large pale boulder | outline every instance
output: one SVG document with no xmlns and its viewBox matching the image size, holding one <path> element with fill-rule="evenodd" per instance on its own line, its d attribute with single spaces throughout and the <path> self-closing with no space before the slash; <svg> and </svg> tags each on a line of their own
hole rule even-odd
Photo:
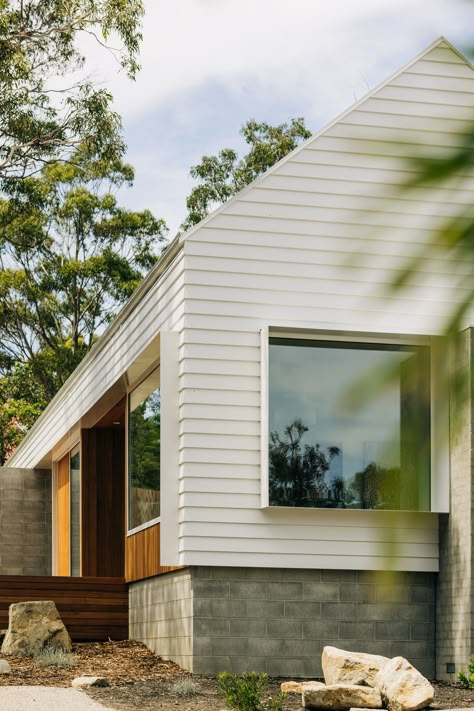
<svg viewBox="0 0 474 711">
<path fill-rule="evenodd" d="M 311 709 L 330 709 L 336 711 L 347 711 L 353 707 L 369 709 L 380 709 L 382 706 L 382 699 L 378 690 L 367 686 L 361 686 L 346 684 L 338 684 L 305 689 L 303 693 L 303 707 Z"/>
<path fill-rule="evenodd" d="M 71 639 L 58 613 L 55 603 L 51 601 L 40 601 L 38 602 L 23 602 L 10 605 L 9 612 L 9 626 L 3 642 L 1 650 L 3 654 L 27 656 L 37 656 L 44 647 L 61 648 L 68 652 L 72 650 Z"/>
<path fill-rule="evenodd" d="M 325 646 L 322 655 L 322 667 L 325 681 L 327 685 L 342 684 L 352 684 L 373 687 L 376 675 L 385 666 L 389 659 L 384 656 L 352 652 L 340 649 L 330 646 Z"/>
<path fill-rule="evenodd" d="M 375 679 L 375 686 L 380 692 L 389 711 L 414 711 L 426 707 L 434 700 L 434 689 L 427 679 L 420 674 L 404 657 L 394 657 L 380 670 Z"/>
</svg>

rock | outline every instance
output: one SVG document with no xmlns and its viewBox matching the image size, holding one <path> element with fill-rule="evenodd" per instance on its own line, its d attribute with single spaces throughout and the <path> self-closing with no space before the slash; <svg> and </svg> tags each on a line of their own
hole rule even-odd
<svg viewBox="0 0 474 711">
<path fill-rule="evenodd" d="M 325 646 L 322 655 L 322 666 L 325 681 L 327 685 L 342 684 L 346 684 L 359 685 L 373 687 L 376 675 L 385 665 L 389 660 L 387 657 L 376 655 L 352 652 L 343 650 L 330 646 Z"/>
<path fill-rule="evenodd" d="M 350 711 L 368 711 L 367 709 L 363 708 L 351 708 Z M 385 709 L 373 709 L 370 711 L 388 711 Z"/>
<path fill-rule="evenodd" d="M 305 689 L 303 693 L 303 707 L 311 709 L 331 709 L 337 711 L 347 711 L 352 708 L 379 709 L 382 707 L 382 699 L 378 690 L 367 686 L 360 686 L 349 684 L 338 684 Z"/>
<path fill-rule="evenodd" d="M 68 652 L 72 650 L 71 640 L 53 601 L 41 601 L 39 602 L 21 602 L 10 605 L 9 612 L 9 626 L 3 642 L 1 650 L 3 654 L 8 654 L 26 656 L 37 656 L 45 646 L 62 649 Z"/>
<path fill-rule="evenodd" d="M 11 668 L 7 661 L 2 659 L 0 659 L 0 674 L 7 674 L 11 673 Z"/>
<path fill-rule="evenodd" d="M 395 657 L 384 666 L 376 676 L 375 683 L 389 711 L 414 711 L 426 707 L 434 700 L 434 689 L 427 679 L 420 674 L 404 657 Z"/>
<path fill-rule="evenodd" d="M 282 682 L 280 688 L 282 693 L 303 693 L 302 686 L 300 682 L 292 681 Z"/>
<path fill-rule="evenodd" d="M 105 677 L 87 676 L 83 676 L 81 677 L 77 677 L 71 681 L 71 686 L 76 688 L 89 687 L 106 687 L 110 686 L 109 682 Z"/>
<path fill-rule="evenodd" d="M 302 694 L 305 689 L 316 688 L 323 686 L 325 686 L 322 682 L 314 681 L 297 682 L 295 681 L 289 681 L 281 683 L 281 691 L 284 693 L 293 693 Z"/>
</svg>

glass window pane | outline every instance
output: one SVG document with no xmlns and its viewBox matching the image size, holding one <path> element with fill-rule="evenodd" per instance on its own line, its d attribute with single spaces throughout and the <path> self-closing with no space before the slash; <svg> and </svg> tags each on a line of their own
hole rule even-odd
<svg viewBox="0 0 474 711">
<path fill-rule="evenodd" d="M 160 392 L 159 369 L 157 369 L 147 378 L 129 395 L 129 426 L 128 430 L 129 472 L 129 490 L 128 494 L 129 508 L 129 529 L 133 529 L 159 517 L 160 513 Z"/>
<path fill-rule="evenodd" d="M 429 349 L 425 347 L 347 343 L 289 339 L 270 339 L 269 360 L 269 460 L 270 504 L 276 506 L 412 510 L 430 510 L 430 458 Z M 354 409 L 347 405 L 348 393 L 365 383 L 370 389 L 383 373 L 391 373 L 390 385 L 375 389 L 360 406 Z"/>
<path fill-rule="evenodd" d="M 80 567 L 80 448 L 79 445 L 70 452 L 70 547 L 70 564 L 71 568 L 70 572 L 72 576 L 80 576 L 81 572 Z"/>
</svg>

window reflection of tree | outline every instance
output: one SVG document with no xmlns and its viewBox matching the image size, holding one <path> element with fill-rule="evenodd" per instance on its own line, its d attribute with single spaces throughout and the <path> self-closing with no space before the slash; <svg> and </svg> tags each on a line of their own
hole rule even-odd
<svg viewBox="0 0 474 711">
<path fill-rule="evenodd" d="M 129 427 L 130 469 L 130 522 L 131 528 L 140 525 L 156 518 L 160 515 L 160 390 L 158 389 L 150 395 L 130 412 Z"/>
<path fill-rule="evenodd" d="M 332 445 L 323 450 L 319 443 L 311 445 L 303 444 L 302 440 L 308 429 L 300 419 L 296 419 L 285 428 L 282 436 L 277 432 L 270 433 L 269 458 L 270 488 L 270 505 L 277 506 L 332 508 L 390 509 L 396 510 L 400 508 L 400 467 L 384 467 L 374 461 L 370 462 L 363 470 L 355 473 L 351 478 L 346 480 L 340 474 L 326 481 L 333 459 L 341 455 L 341 448 Z"/>
<path fill-rule="evenodd" d="M 400 471 L 399 467 L 385 468 L 372 461 L 361 471 L 356 473 L 347 483 L 346 501 L 351 508 L 371 509 L 391 509 L 396 510 L 400 508 Z"/>
<path fill-rule="evenodd" d="M 300 419 L 296 419 L 286 427 L 282 436 L 277 432 L 270 433 L 269 458 L 270 504 L 278 506 L 319 507 L 344 507 L 344 481 L 340 476 L 327 483 L 325 478 L 333 459 L 340 454 L 340 449 L 334 445 L 324 449 L 318 444 L 302 444 L 302 439 L 308 429 Z"/>
</svg>

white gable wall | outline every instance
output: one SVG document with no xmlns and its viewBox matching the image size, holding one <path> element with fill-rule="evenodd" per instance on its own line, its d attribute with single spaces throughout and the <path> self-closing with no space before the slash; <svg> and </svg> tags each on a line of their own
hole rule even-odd
<svg viewBox="0 0 474 711">
<path fill-rule="evenodd" d="M 385 288 L 408 259 L 420 250 L 443 219 L 470 202 L 474 181 L 467 177 L 460 185 L 405 191 L 395 188 L 413 176 L 414 167 L 406 163 L 415 143 L 427 149 L 453 145 L 474 109 L 474 72 L 448 45 L 441 43 L 303 147 L 190 234 L 184 243 L 184 326 L 180 340 L 180 434 L 179 557 L 163 563 L 268 567 L 393 568 L 409 570 L 438 570 L 437 515 L 367 511 L 261 509 L 260 492 L 261 353 L 260 332 L 270 326 L 383 334 L 436 335 L 459 294 L 452 285 L 453 263 L 445 258 L 427 263 L 408 294 L 388 295 Z M 391 543 L 396 542 L 396 558 L 387 557 Z"/>
</svg>

